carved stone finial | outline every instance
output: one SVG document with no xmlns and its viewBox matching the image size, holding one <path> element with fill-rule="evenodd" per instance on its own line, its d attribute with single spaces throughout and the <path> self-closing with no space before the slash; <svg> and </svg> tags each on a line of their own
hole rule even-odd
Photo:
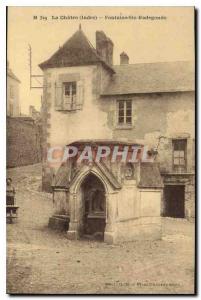
<svg viewBox="0 0 201 300">
<path fill-rule="evenodd" d="M 79 30 L 81 30 L 81 24 L 79 24 Z"/>
</svg>

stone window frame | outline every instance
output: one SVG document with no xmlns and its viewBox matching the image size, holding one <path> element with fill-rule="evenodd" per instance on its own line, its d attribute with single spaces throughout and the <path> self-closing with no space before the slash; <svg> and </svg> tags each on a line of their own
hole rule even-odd
<svg viewBox="0 0 201 300">
<path fill-rule="evenodd" d="M 80 74 L 78 73 L 65 73 L 63 74 L 59 74 L 56 82 L 55 83 L 55 110 L 63 112 L 76 112 L 77 110 L 81 110 L 83 109 L 84 95 L 84 80 L 80 78 Z M 76 98 L 74 102 L 70 101 L 65 103 L 64 94 L 64 86 L 65 82 L 67 84 L 75 83 L 76 85 Z"/>
<path fill-rule="evenodd" d="M 116 128 L 119 129 L 132 129 L 134 124 L 133 125 L 134 117 L 134 110 L 133 99 L 131 98 L 124 97 L 123 99 L 122 97 L 120 98 L 115 100 L 116 104 Z M 131 122 L 130 123 L 126 123 L 126 121 L 127 115 L 125 114 L 123 115 L 124 121 L 123 123 L 119 123 L 119 103 L 120 101 L 124 101 L 124 113 L 127 109 L 126 104 L 127 101 L 130 101 L 131 103 L 131 115 L 127 117 L 129 117 L 131 118 Z"/>
<path fill-rule="evenodd" d="M 187 168 L 187 152 L 188 142 L 188 138 L 186 137 L 178 137 L 176 138 L 172 138 L 172 166 L 173 170 L 179 173 L 186 172 Z M 177 144 L 175 143 L 180 141 L 185 141 L 185 149 L 180 151 L 181 150 L 177 150 L 177 151 L 182 152 L 184 152 L 184 155 L 181 156 L 181 155 L 175 157 L 174 155 L 175 151 L 174 148 L 174 144 Z M 179 159 L 179 162 L 181 158 L 182 159 L 184 160 L 184 164 L 181 164 L 175 165 L 175 161 L 174 163 L 175 158 Z"/>
</svg>

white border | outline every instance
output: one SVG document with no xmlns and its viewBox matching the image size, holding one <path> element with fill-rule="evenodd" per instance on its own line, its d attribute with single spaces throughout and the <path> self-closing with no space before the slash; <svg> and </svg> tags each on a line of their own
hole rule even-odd
<svg viewBox="0 0 201 300">
<path fill-rule="evenodd" d="M 5 120 L 6 112 L 6 37 L 6 6 L 195 6 L 199 10 L 201 1 L 192 1 L 188 0 L 178 1 L 173 0 L 165 1 L 161 1 L 157 0 L 153 1 L 147 0 L 146 1 L 140 0 L 126 0 L 122 1 L 112 0 L 97 0 L 96 2 L 92 1 L 70 0 L 67 1 L 63 0 L 52 1 L 38 0 L 31 1 L 23 0 L 19 1 L 15 0 L 3 0 L 0 4 L 0 35 L 1 39 L 0 44 L 0 68 L 1 72 L 0 89 L 0 104 L 1 102 L 0 117 L 1 130 L 0 139 L 0 156 L 1 160 L 0 169 L 0 190 L 1 194 L 0 201 L 0 268 L 0 300 L 7 299 L 9 296 L 5 294 L 6 280 L 6 233 L 5 210 L 5 186 L 6 168 L 5 170 L 6 162 L 6 152 L 5 148 L 6 144 L 6 124 Z M 199 42 L 198 49 L 200 49 L 199 19 L 197 21 L 197 39 Z M 198 134 L 198 142 L 200 135 L 201 127 L 199 123 L 197 130 Z M 32 298 L 34 296 L 19 296 L 18 299 Z M 201 276 L 198 276 L 198 287 L 200 287 Z M 198 78 L 197 87 L 198 88 L 200 82 L 200 78 Z M 200 179 L 197 183 L 198 187 L 200 187 Z M 197 103 L 197 111 L 199 108 L 199 116 L 200 114 L 200 110 Z M 197 99 L 198 102 L 200 94 L 199 92 Z M 53 298 L 59 299 L 59 295 Z M 42 296 L 38 296 L 39 299 L 42 299 Z M 197 154 L 201 154 L 199 150 Z M 197 202 L 198 198 L 199 192 L 197 195 Z M 199 225 L 198 232 L 199 232 L 200 227 Z M 198 59 L 197 63 L 200 64 Z M 199 54 L 197 50 L 197 56 Z"/>
<path fill-rule="evenodd" d="M 191 1 L 193 0 L 185 0 L 181 1 L 169 0 L 170 1 L 164 0 L 165 1 L 157 0 L 152 1 L 148 0 L 127 0 L 123 1 L 111 0 L 109 2 L 109 4 L 107 0 L 97 0 L 96 2 L 88 0 L 89 1 L 83 0 L 84 1 L 76 0 L 69 0 L 68 2 L 64 0 L 56 0 L 58 1 L 52 0 L 32 0 L 28 2 L 25 0 L 21 0 L 19 5 L 19 1 L 15 0 L 6 0 L 2 6 L 56 6 L 120 6 L 124 7 L 125 6 L 179 6 L 194 6 L 199 7 L 199 2 L 201 2 L 197 0 Z"/>
</svg>

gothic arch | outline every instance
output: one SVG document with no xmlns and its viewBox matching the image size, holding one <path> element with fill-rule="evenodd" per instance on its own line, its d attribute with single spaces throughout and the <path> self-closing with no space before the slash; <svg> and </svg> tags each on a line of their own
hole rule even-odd
<svg viewBox="0 0 201 300">
<path fill-rule="evenodd" d="M 100 172 L 96 166 L 93 166 L 92 168 L 88 166 L 84 166 L 80 171 L 75 177 L 72 181 L 70 188 L 70 193 L 73 194 L 77 194 L 80 188 L 82 183 L 89 174 L 92 174 L 96 176 L 102 183 L 104 187 L 106 194 L 112 191 L 112 186 L 111 188 L 110 184 L 105 176 Z"/>
</svg>

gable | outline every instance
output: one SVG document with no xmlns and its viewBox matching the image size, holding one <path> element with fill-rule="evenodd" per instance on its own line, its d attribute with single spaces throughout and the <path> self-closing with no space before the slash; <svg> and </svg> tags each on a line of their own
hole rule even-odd
<svg viewBox="0 0 201 300">
<path fill-rule="evenodd" d="M 97 54 L 96 50 L 90 43 L 85 35 L 81 29 L 77 30 L 73 36 L 65 42 L 63 46 L 59 48 L 59 50 L 54 53 L 50 58 L 39 65 L 42 70 L 48 68 L 54 68 L 65 67 L 76 66 L 91 65 L 99 63 L 103 64 L 104 67 L 111 72 L 114 73 L 114 70 Z"/>
</svg>

